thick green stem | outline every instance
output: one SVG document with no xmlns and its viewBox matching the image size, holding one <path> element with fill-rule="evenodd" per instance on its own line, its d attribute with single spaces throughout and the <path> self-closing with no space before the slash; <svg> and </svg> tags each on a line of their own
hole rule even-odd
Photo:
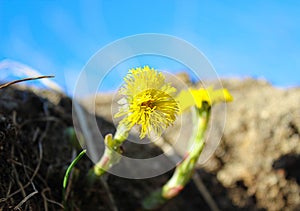
<svg viewBox="0 0 300 211">
<path fill-rule="evenodd" d="M 197 161 L 203 149 L 205 144 L 204 137 L 205 132 L 207 128 L 210 115 L 210 111 L 211 107 L 207 104 L 203 102 L 203 106 L 200 109 L 198 108 L 195 109 L 194 122 L 194 129 L 193 134 L 191 137 L 192 145 L 186 156 L 182 162 L 178 164 L 173 175 L 167 183 L 163 186 L 161 190 L 157 191 L 152 194 L 144 201 L 143 205 L 145 209 L 154 209 L 162 205 L 167 200 L 172 198 L 178 194 L 184 187 L 191 178 L 193 174 Z"/>
</svg>

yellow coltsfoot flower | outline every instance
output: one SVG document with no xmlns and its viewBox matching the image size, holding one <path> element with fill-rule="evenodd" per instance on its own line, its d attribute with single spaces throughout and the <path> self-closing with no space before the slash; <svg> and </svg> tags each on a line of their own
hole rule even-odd
<svg viewBox="0 0 300 211">
<path fill-rule="evenodd" d="M 232 96 L 227 89 L 221 89 L 215 90 L 211 87 L 207 89 L 202 88 L 198 89 L 189 88 L 188 90 L 182 90 L 178 96 L 176 96 L 176 100 L 178 101 L 180 109 L 180 112 L 182 112 L 189 108 L 193 106 L 196 106 L 197 108 L 201 108 L 203 103 L 204 102 L 208 103 L 209 106 L 213 106 L 211 105 L 221 102 L 229 102 L 233 101 L 233 97 Z"/>
<path fill-rule="evenodd" d="M 165 78 L 162 73 L 148 66 L 145 66 L 131 69 L 124 79 L 125 83 L 118 93 L 124 95 L 124 98 L 119 102 L 124 105 L 121 106 L 119 112 L 114 116 L 117 117 L 125 116 L 120 122 L 118 128 L 122 129 L 126 128 L 128 131 L 135 125 L 140 125 L 141 127 L 140 138 L 143 138 L 152 131 L 158 135 L 161 135 L 163 131 L 175 121 L 179 109 L 178 104 L 172 96 L 172 94 L 176 92 L 176 89 L 169 84 L 165 82 Z"/>
</svg>

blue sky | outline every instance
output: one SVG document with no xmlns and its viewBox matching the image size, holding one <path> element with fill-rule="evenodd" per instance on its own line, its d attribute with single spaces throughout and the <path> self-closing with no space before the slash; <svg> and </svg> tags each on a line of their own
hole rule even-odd
<svg viewBox="0 0 300 211">
<path fill-rule="evenodd" d="M 132 35 L 143 33 L 161 33 L 176 36 L 190 42 L 205 54 L 221 77 L 242 77 L 249 76 L 266 79 L 275 85 L 281 87 L 300 86 L 300 1 L 261 1 L 257 0 L 249 1 L 207 1 L 189 0 L 175 1 L 167 0 L 137 1 L 129 0 L 125 1 L 107 0 L 94 1 L 90 0 L 74 1 L 62 1 L 54 0 L 32 1 L 0 0 L 0 59 L 11 59 L 25 64 L 37 70 L 43 74 L 55 74 L 57 82 L 70 91 L 77 75 L 93 54 L 101 48 L 117 39 Z"/>
</svg>

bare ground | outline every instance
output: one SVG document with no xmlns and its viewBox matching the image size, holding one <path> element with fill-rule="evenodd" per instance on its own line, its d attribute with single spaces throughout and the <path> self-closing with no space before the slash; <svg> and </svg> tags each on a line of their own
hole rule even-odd
<svg viewBox="0 0 300 211">
<path fill-rule="evenodd" d="M 91 186 L 87 184 L 86 175 L 92 163 L 86 156 L 78 164 L 73 172 L 67 191 L 67 202 L 63 205 L 62 188 L 62 181 L 65 170 L 80 150 L 71 142 L 66 130 L 73 125 L 72 118 L 71 100 L 62 95 L 40 90 L 33 92 L 29 90 L 19 89 L 15 87 L 0 89 L 0 210 L 62 210 L 63 206 L 69 210 L 112 210 L 116 208 L 120 210 L 141 210 L 141 201 L 151 192 L 159 188 L 172 175 L 172 171 L 155 178 L 139 180 L 124 179 L 113 175 L 107 175 L 104 180 Z M 216 151 L 209 161 L 200 167 L 197 172 L 220 210 L 300 210 L 300 174 L 299 170 L 300 140 L 299 132 L 300 128 L 300 89 L 279 90 L 274 88 L 265 82 L 248 79 L 243 81 L 238 80 L 224 81 L 223 85 L 229 89 L 235 98 L 234 102 L 227 107 L 228 111 L 224 135 Z M 211 210 L 193 181 L 191 181 L 178 197 L 173 199 L 159 210 Z M 107 104 L 105 98 L 99 97 L 97 103 L 100 115 L 97 120 L 102 129 L 103 134 L 116 131 L 108 116 L 102 113 L 101 104 Z M 147 147 L 143 146 L 143 150 L 131 146 L 126 148 L 127 155 L 138 156 L 144 156 L 151 154 L 161 153 L 161 149 L 155 146 Z M 169 137 L 166 133 L 165 140 Z"/>
</svg>

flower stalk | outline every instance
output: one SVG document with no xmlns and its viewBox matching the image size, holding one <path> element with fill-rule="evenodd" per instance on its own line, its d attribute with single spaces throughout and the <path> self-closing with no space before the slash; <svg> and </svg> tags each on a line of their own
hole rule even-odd
<svg viewBox="0 0 300 211">
<path fill-rule="evenodd" d="M 175 196 L 179 193 L 190 179 L 191 178 L 195 168 L 195 166 L 199 157 L 200 156 L 205 144 L 204 136 L 206 131 L 210 115 L 211 108 L 208 104 L 204 104 L 201 109 L 195 108 L 195 124 L 194 133 L 192 137 L 193 143 L 188 153 L 182 162 L 177 166 L 175 171 L 171 179 L 163 186 L 162 191 L 162 196 L 167 199 L 173 198 Z"/>
<path fill-rule="evenodd" d="M 163 187 L 159 190 L 153 193 L 147 198 L 143 201 L 143 207 L 150 210 L 155 209 L 162 205 L 168 200 L 176 196 L 182 190 L 192 177 L 197 161 L 204 147 L 205 143 L 204 135 L 208 125 L 210 115 L 211 107 L 208 103 L 204 102 L 200 108 L 195 107 L 194 111 L 193 120 L 194 125 L 193 134 L 191 137 L 191 141 L 193 141 L 193 144 L 182 162 L 178 164 L 173 175 Z"/>
</svg>

